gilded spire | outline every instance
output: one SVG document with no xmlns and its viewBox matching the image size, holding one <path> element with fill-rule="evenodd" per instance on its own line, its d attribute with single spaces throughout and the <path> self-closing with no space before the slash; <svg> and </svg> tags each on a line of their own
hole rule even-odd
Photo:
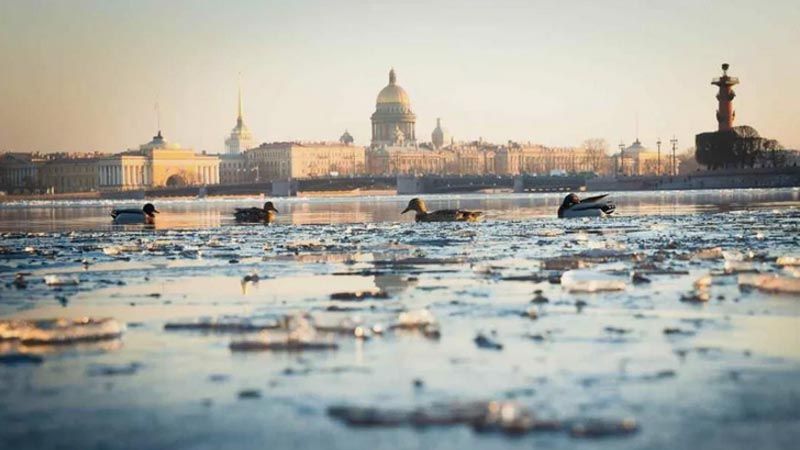
<svg viewBox="0 0 800 450">
<path fill-rule="evenodd" d="M 396 77 L 395 72 L 393 68 L 391 68 L 389 74 L 389 84 L 390 84 L 394 85 L 396 82 Z"/>
<path fill-rule="evenodd" d="M 238 109 L 237 124 L 241 125 L 243 123 L 242 104 L 242 98 L 241 81 L 239 81 L 238 92 Z"/>
<path fill-rule="evenodd" d="M 239 87 L 238 98 L 238 119 L 241 120 L 242 118 L 242 100 L 241 87 Z"/>
</svg>

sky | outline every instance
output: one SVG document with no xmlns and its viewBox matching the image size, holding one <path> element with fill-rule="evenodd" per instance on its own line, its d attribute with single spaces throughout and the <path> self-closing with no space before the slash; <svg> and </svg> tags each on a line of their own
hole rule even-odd
<svg viewBox="0 0 800 450">
<path fill-rule="evenodd" d="M 200 151 L 223 152 L 225 139 L 236 122 L 237 85 L 243 89 L 245 121 L 259 142 L 336 140 L 347 128 L 358 144 L 368 144 L 377 93 L 387 84 L 389 68 L 395 67 L 399 84 L 408 92 L 417 118 L 417 137 L 428 142 L 438 116 L 456 140 L 527 141 L 553 146 L 575 146 L 589 138 L 605 138 L 613 149 L 638 137 L 648 147 L 676 136 L 681 150 L 692 146 L 696 133 L 715 130 L 716 90 L 710 83 L 724 61 L 731 64 L 730 74 L 740 77 L 735 103 L 737 125 L 750 125 L 789 148 L 800 148 L 800 25 L 799 1 L 682 0 L 660 1 L 587 0 L 402 1 L 300 0 L 292 1 L 0 0 L 0 151 L 121 151 L 147 142 L 157 132 L 156 102 L 160 110 L 160 126 L 166 139 Z"/>
</svg>

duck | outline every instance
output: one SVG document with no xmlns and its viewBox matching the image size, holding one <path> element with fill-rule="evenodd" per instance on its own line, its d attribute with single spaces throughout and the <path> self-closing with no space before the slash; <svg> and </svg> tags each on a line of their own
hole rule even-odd
<svg viewBox="0 0 800 450">
<path fill-rule="evenodd" d="M 159 213 L 152 203 L 146 203 L 142 209 L 113 209 L 111 215 L 114 224 L 140 224 L 153 225 L 155 222 L 155 214 Z"/>
<path fill-rule="evenodd" d="M 419 198 L 414 198 L 410 200 L 406 209 L 401 212 L 401 214 L 411 211 L 415 211 L 415 222 L 473 222 L 478 220 L 484 214 L 479 211 L 469 211 L 453 209 L 440 210 L 429 212 L 423 200 Z"/>
<path fill-rule="evenodd" d="M 592 217 L 603 217 L 612 214 L 615 210 L 615 205 L 608 200 L 603 200 L 608 194 L 590 197 L 581 200 L 576 194 L 572 193 L 566 196 L 562 204 L 559 208 L 557 213 L 559 218 Z"/>
<path fill-rule="evenodd" d="M 236 208 L 234 215 L 236 221 L 240 222 L 259 223 L 263 222 L 266 223 L 270 223 L 274 221 L 277 213 L 280 212 L 274 207 L 273 202 L 269 201 L 264 204 L 263 208 L 252 207 L 250 208 Z"/>
</svg>

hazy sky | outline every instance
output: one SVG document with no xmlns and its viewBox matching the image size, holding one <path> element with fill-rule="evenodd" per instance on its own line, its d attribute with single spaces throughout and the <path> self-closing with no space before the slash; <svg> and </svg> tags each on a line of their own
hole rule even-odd
<svg viewBox="0 0 800 450">
<path fill-rule="evenodd" d="M 665 142 L 675 133 L 682 148 L 693 145 L 694 134 L 715 129 L 715 88 L 708 83 L 720 73 L 720 62 L 730 62 L 732 74 L 740 77 L 736 100 L 737 124 L 747 124 L 795 149 L 800 143 L 800 1 L 677 0 L 665 1 L 464 1 L 232 1 L 0 0 L 0 149 L 24 151 L 118 151 L 147 142 L 156 131 L 155 102 L 159 101 L 165 138 L 199 150 L 222 151 L 224 139 L 235 124 L 237 79 L 242 72 L 245 120 L 259 142 L 283 140 L 336 140 L 346 128 L 361 145 L 370 142 L 370 119 L 378 91 L 387 83 L 387 71 L 393 65 L 417 115 L 417 136 L 428 141 L 437 116 L 458 140 L 474 139 L 531 141 L 556 146 L 576 145 L 588 137 L 605 137 L 612 146 L 634 140 L 637 113 L 641 141 L 653 148 L 659 135 Z"/>
</svg>

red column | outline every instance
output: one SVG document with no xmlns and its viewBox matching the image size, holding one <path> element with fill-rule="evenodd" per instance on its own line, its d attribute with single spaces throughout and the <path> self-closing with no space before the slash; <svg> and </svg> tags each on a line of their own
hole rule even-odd
<svg viewBox="0 0 800 450">
<path fill-rule="evenodd" d="M 733 108 L 732 102 L 736 95 L 732 87 L 739 83 L 738 78 L 727 76 L 727 70 L 729 66 L 727 63 L 722 65 L 723 72 L 722 76 L 713 80 L 711 84 L 720 87 L 716 97 L 718 101 L 718 109 L 716 115 L 718 123 L 718 131 L 726 131 L 732 129 L 735 116 L 735 112 Z"/>
</svg>

